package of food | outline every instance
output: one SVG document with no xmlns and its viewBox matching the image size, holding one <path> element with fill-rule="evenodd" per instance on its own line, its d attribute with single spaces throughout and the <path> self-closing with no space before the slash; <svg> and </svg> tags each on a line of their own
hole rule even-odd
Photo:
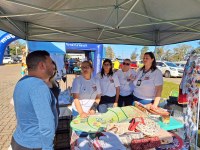
<svg viewBox="0 0 200 150">
<path fill-rule="evenodd" d="M 132 140 L 131 145 L 131 149 L 134 150 L 145 150 L 158 147 L 161 145 L 161 142 L 159 138 L 157 137 L 149 137 L 151 138 L 136 139 Z"/>
<path fill-rule="evenodd" d="M 164 115 L 166 116 L 162 116 L 162 121 L 163 123 L 168 124 L 170 123 L 170 115 Z"/>
<path fill-rule="evenodd" d="M 159 107 L 158 108 L 152 109 L 147 110 L 150 112 L 150 113 L 162 116 L 167 116 L 171 114 L 166 110 Z"/>
</svg>

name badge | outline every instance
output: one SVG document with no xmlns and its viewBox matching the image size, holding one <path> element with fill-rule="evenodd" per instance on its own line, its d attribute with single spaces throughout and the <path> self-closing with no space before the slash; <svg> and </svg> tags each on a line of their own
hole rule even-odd
<svg viewBox="0 0 200 150">
<path fill-rule="evenodd" d="M 144 80 L 149 80 L 149 77 L 145 77 Z"/>
<path fill-rule="evenodd" d="M 140 78 L 139 80 L 138 80 L 136 85 L 139 86 L 140 86 L 142 81 L 141 80 Z"/>
</svg>

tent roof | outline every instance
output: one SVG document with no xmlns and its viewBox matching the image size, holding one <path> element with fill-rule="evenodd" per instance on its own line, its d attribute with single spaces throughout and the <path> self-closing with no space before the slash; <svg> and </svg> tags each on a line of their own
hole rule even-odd
<svg viewBox="0 0 200 150">
<path fill-rule="evenodd" d="M 82 42 L 103 43 L 137 44 L 138 45 L 163 45 L 199 39 L 200 33 L 200 0 L 55 0 L 1 0 L 0 7 L 0 29 L 11 33 L 27 40 L 50 41 Z"/>
</svg>

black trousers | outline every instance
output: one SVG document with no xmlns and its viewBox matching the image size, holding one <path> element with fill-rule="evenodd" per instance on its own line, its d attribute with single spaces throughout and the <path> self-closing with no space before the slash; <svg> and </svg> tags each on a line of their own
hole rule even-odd
<svg viewBox="0 0 200 150">
<path fill-rule="evenodd" d="M 22 146 L 17 143 L 13 137 L 12 136 L 11 144 L 12 150 L 42 150 L 42 148 L 27 148 Z"/>
<path fill-rule="evenodd" d="M 131 94 L 132 95 L 124 96 L 119 95 L 118 106 L 119 107 L 128 106 L 133 105 L 133 95 Z"/>
</svg>

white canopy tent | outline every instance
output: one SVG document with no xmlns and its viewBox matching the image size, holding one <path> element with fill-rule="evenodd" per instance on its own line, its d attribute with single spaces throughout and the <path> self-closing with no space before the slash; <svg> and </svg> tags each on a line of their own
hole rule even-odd
<svg viewBox="0 0 200 150">
<path fill-rule="evenodd" d="M 117 43 L 124 44 L 151 45 L 163 45 L 199 39 L 200 33 L 200 0 L 34 0 L 1 0 L 0 5 L 0 29 L 11 33 L 27 40 L 48 41 L 86 42 L 99 43 Z"/>
</svg>

